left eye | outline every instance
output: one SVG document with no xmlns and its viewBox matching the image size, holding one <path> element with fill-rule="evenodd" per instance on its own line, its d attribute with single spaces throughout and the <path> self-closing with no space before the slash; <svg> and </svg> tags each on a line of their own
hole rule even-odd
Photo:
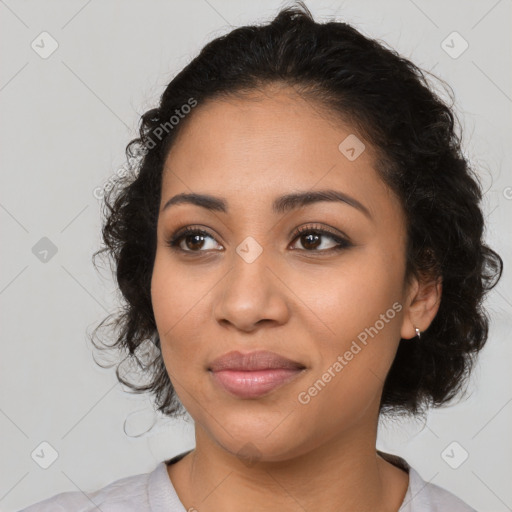
<svg viewBox="0 0 512 512">
<path fill-rule="evenodd" d="M 294 240 L 300 241 L 307 252 L 327 252 L 331 250 L 339 250 L 347 248 L 352 244 L 349 241 L 330 232 L 322 229 L 302 228 L 295 232 L 296 236 Z M 323 238 L 327 238 L 335 242 L 329 247 L 325 247 L 321 240 Z M 319 248 L 321 250 L 314 250 Z"/>
</svg>

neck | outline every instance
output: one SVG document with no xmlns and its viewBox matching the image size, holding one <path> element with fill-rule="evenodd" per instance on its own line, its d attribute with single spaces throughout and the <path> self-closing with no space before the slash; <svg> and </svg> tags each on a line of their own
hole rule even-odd
<svg viewBox="0 0 512 512">
<path fill-rule="evenodd" d="M 294 456 L 284 457 L 280 460 L 266 460 L 263 455 L 257 459 L 244 461 L 215 442 L 200 425 L 196 423 L 196 448 L 178 463 L 168 467 L 169 475 L 186 510 L 198 510 L 202 512 L 219 511 L 232 512 L 246 509 L 249 502 L 254 510 L 278 511 L 317 510 L 343 512 L 398 511 L 408 487 L 408 477 L 406 473 L 387 462 L 376 453 L 375 447 L 377 424 L 376 420 L 371 428 L 364 429 L 359 425 L 339 436 Z"/>
</svg>

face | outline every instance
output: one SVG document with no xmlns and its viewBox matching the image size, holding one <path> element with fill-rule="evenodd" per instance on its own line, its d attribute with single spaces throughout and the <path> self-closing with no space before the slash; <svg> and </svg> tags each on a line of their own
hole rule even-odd
<svg viewBox="0 0 512 512">
<path fill-rule="evenodd" d="M 321 444 L 357 432 L 365 432 L 375 421 L 384 380 L 394 357 L 403 328 L 407 290 L 404 283 L 405 259 L 405 222 L 400 203 L 376 173 L 373 148 L 358 135 L 365 148 L 355 143 L 351 126 L 326 120 L 315 107 L 285 88 L 249 98 L 211 101 L 196 107 L 175 142 L 165 162 L 152 284 L 152 302 L 165 365 L 179 398 L 197 424 L 215 444 L 234 454 L 250 444 L 264 460 L 281 460 L 304 453 Z M 261 350 L 270 351 L 301 364 L 303 369 L 277 387 L 258 396 L 240 397 L 226 390 L 208 369 L 214 359 L 233 350 L 245 354 Z M 318 201 L 274 209 L 274 202 L 283 195 L 332 190 L 342 194 L 346 201 Z M 185 202 L 164 207 L 172 197 L 182 193 L 207 194 L 226 203 L 223 211 Z M 187 226 L 194 231 L 180 235 Z"/>
</svg>

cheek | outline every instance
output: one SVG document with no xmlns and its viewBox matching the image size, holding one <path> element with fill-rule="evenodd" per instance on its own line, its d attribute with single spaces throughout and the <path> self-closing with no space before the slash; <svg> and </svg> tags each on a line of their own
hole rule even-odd
<svg viewBox="0 0 512 512">
<path fill-rule="evenodd" d="M 334 270 L 316 282 L 304 282 L 297 294 L 308 298 L 306 304 L 314 313 L 315 322 L 307 323 L 312 330 L 308 335 L 314 342 L 317 355 L 313 374 L 306 385 L 312 386 L 310 394 L 307 387 L 303 389 L 306 401 L 310 399 L 313 416 L 332 404 L 339 404 L 342 409 L 338 412 L 348 421 L 356 417 L 378 398 L 386 376 L 394 358 L 399 341 L 402 311 L 401 282 L 402 265 L 395 254 L 393 266 L 387 254 L 362 251 L 351 260 L 346 260 L 344 266 Z"/>
<path fill-rule="evenodd" d="M 315 418 L 322 418 L 322 431 L 326 434 L 336 432 L 340 424 L 347 428 L 358 423 L 372 406 L 378 404 L 385 379 L 394 358 L 400 337 L 401 309 L 400 297 L 387 277 L 376 271 L 346 274 L 330 280 L 323 289 L 325 294 L 312 296 L 312 301 L 317 304 L 322 321 L 318 323 L 317 331 L 309 333 L 314 342 L 317 356 L 311 375 L 300 390 L 301 394 L 297 398 L 303 413 L 304 428 L 315 428 Z M 372 280 L 371 286 L 367 281 L 370 276 Z M 322 324 L 329 326 L 328 331 Z"/>
<path fill-rule="evenodd" d="M 172 259 L 165 254 L 163 249 L 157 249 L 151 284 L 151 299 L 157 325 L 165 334 L 172 328 L 171 334 L 174 330 L 192 328 L 197 318 L 201 318 L 201 310 L 207 299 L 208 293 L 212 285 L 205 277 L 204 272 L 187 272 L 184 268 L 172 263 Z"/>
<path fill-rule="evenodd" d="M 295 280 L 294 290 L 311 312 L 316 324 L 325 332 L 328 338 L 347 341 L 357 337 L 359 333 L 372 326 L 385 314 L 385 320 L 394 319 L 397 315 L 396 307 L 386 314 L 395 302 L 402 300 L 401 292 L 402 286 L 402 263 L 393 258 L 393 264 L 390 257 L 367 251 L 361 251 L 345 259 L 340 266 L 314 273 L 302 273 L 301 280 Z M 392 325 L 397 333 L 398 322 L 385 322 L 386 327 L 385 331 L 391 331 L 388 326 Z"/>
<path fill-rule="evenodd" d="M 187 361 L 189 371 L 193 362 L 190 357 L 195 347 L 199 345 L 201 328 L 200 322 L 204 322 L 206 313 L 205 308 L 208 292 L 210 287 L 204 280 L 195 282 L 181 273 L 163 257 L 159 257 L 157 252 L 153 273 L 151 287 L 152 304 L 157 328 L 160 336 L 162 351 L 168 369 L 172 366 L 173 373 L 184 367 L 183 361 Z"/>
</svg>

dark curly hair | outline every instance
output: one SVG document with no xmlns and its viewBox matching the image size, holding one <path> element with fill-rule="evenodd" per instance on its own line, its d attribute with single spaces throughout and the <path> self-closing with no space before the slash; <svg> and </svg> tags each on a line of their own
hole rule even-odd
<svg viewBox="0 0 512 512">
<path fill-rule="evenodd" d="M 377 172 L 400 198 L 406 216 L 407 230 L 406 277 L 441 278 L 443 287 L 439 309 L 429 328 L 414 343 L 402 339 L 384 385 L 380 413 L 423 413 L 430 406 L 439 406 L 450 401 L 463 390 L 476 356 L 487 341 L 489 318 L 483 306 L 484 295 L 500 280 L 503 266 L 501 257 L 483 243 L 484 220 L 480 206 L 482 193 L 478 179 L 463 154 L 457 119 L 452 106 L 445 103 L 427 82 L 427 73 L 383 44 L 365 36 L 348 24 L 332 21 L 317 24 L 303 2 L 283 9 L 269 24 L 241 27 L 211 41 L 167 86 L 158 106 L 142 114 L 139 137 L 127 144 L 126 155 L 133 164 L 127 174 L 119 178 L 105 196 L 103 234 L 104 246 L 93 258 L 105 252 L 110 256 L 125 304 L 121 311 L 108 317 L 94 330 L 93 343 L 98 348 L 119 348 L 127 354 L 116 370 L 117 378 L 137 394 L 148 390 L 153 396 L 159 411 L 166 415 L 177 415 L 184 412 L 164 365 L 152 307 L 150 287 L 156 248 L 156 232 L 164 161 L 179 131 L 193 115 L 193 106 L 215 98 L 245 94 L 271 84 L 289 85 L 328 116 L 349 121 L 374 147 L 378 153 Z M 102 327 L 115 327 L 115 343 L 100 347 L 94 342 L 97 330 Z M 150 339 L 157 356 L 143 365 L 137 351 Z M 135 364 L 134 376 L 145 376 L 148 382 L 135 384 L 121 368 L 127 363 Z M 447 87 L 453 106 L 453 93 Z"/>
</svg>

